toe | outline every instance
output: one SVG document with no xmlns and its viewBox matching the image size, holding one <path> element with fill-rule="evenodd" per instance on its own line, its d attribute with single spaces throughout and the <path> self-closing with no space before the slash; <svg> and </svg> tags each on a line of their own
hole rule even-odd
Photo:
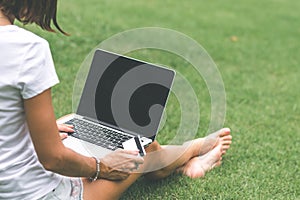
<svg viewBox="0 0 300 200">
<path fill-rule="evenodd" d="M 229 145 L 233 142 L 230 140 L 221 140 L 220 144 L 221 143 L 223 145 Z"/>
<path fill-rule="evenodd" d="M 229 135 L 230 135 L 230 131 L 231 132 L 229 128 L 224 128 L 219 131 L 219 136 L 222 137 Z"/>
<path fill-rule="evenodd" d="M 228 150 L 230 147 L 230 145 L 222 145 L 222 150 Z"/>
</svg>

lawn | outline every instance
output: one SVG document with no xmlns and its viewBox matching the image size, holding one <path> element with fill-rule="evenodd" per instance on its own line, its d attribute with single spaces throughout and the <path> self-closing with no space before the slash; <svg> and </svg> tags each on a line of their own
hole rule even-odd
<svg viewBox="0 0 300 200">
<path fill-rule="evenodd" d="M 54 59 L 61 83 L 53 89 L 54 105 L 57 117 L 72 112 L 72 92 L 76 74 L 83 60 L 90 51 L 101 42 L 113 35 L 133 28 L 150 27 L 161 27 L 176 30 L 192 38 L 204 47 L 218 67 L 226 89 L 226 116 L 224 126 L 232 128 L 233 142 L 232 147 L 224 158 L 223 165 L 207 174 L 205 178 L 193 180 L 176 174 L 164 180 L 153 183 L 141 179 L 128 190 L 122 199 L 300 199 L 300 129 L 299 125 L 300 115 L 300 94 L 299 79 L 300 73 L 299 60 L 300 44 L 299 40 L 300 32 L 300 1 L 285 0 L 219 1 L 190 0 L 186 1 L 167 0 L 163 1 L 157 0 L 146 1 L 136 0 L 127 1 L 115 0 L 93 0 L 87 1 L 65 0 L 59 2 L 59 14 L 58 19 L 63 29 L 72 35 L 68 37 L 57 34 L 43 32 L 32 26 L 27 27 L 50 41 Z M 204 136 L 207 132 L 210 120 L 210 97 L 204 81 L 186 68 L 189 63 L 175 55 L 157 50 L 148 49 L 135 52 L 128 55 L 144 60 L 170 66 L 183 73 L 186 78 L 190 80 L 197 94 L 201 115 L 197 136 Z M 171 95 L 167 110 L 176 117 L 166 121 L 166 128 L 159 135 L 158 140 L 162 143 L 168 143 L 179 121 L 176 97 Z"/>
</svg>

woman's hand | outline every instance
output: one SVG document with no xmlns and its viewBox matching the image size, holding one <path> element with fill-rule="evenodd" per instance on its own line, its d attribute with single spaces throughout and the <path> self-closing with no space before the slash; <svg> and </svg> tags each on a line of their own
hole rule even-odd
<svg viewBox="0 0 300 200">
<path fill-rule="evenodd" d="M 74 128 L 73 130 L 74 126 L 73 125 L 63 124 L 61 124 L 57 123 L 57 125 L 59 132 L 61 140 L 66 139 L 64 138 L 68 137 L 68 134 L 66 133 L 70 133 L 74 132 Z"/>
<path fill-rule="evenodd" d="M 143 164 L 144 160 L 142 157 L 138 156 L 138 150 L 134 151 L 128 150 L 119 149 L 102 158 L 100 162 L 100 174 L 99 178 L 102 178 L 110 180 L 123 180 L 127 178 L 130 174 L 132 171 L 137 170 L 140 164 Z"/>
</svg>

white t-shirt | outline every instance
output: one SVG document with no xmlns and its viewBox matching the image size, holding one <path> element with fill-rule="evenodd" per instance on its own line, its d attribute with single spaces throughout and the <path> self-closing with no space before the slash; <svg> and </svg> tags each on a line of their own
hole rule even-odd
<svg viewBox="0 0 300 200">
<path fill-rule="evenodd" d="M 45 170 L 39 162 L 33 146 L 25 119 L 23 99 L 27 99 L 35 96 L 58 83 L 58 78 L 56 74 L 48 42 L 28 31 L 13 25 L 7 26 L 0 26 L 0 199 L 14 199 L 31 200 L 39 198 L 43 196 L 52 190 L 59 184 L 61 177 L 51 172 Z"/>
</svg>

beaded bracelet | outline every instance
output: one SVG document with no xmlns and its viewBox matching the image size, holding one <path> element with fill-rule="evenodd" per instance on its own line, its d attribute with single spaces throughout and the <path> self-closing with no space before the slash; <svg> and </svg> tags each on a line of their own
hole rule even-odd
<svg viewBox="0 0 300 200">
<path fill-rule="evenodd" d="M 91 182 L 96 181 L 100 173 L 100 160 L 98 158 L 94 157 L 93 158 L 95 159 L 96 163 L 96 173 L 94 177 L 90 177 L 89 179 Z"/>
</svg>

